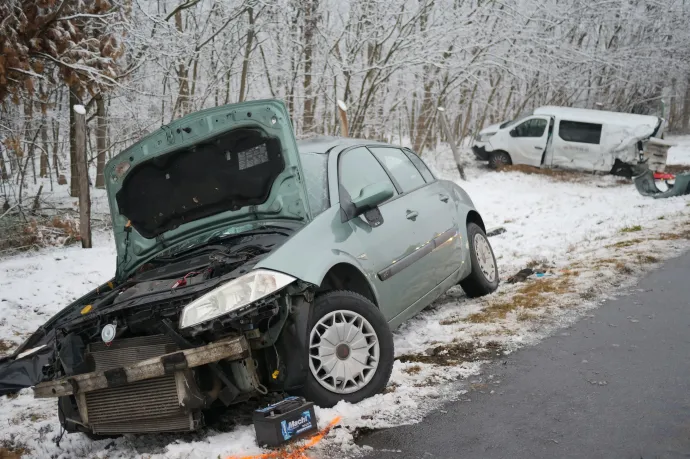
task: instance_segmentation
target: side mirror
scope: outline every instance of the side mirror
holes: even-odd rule
[[[510,130],[509,133],[511,137],[516,137],[516,129],[514,128]]]
[[[394,196],[395,192],[391,183],[381,182],[365,186],[360,192],[357,197],[352,198],[352,203],[355,208],[355,216],[359,215],[378,206],[379,205]]]

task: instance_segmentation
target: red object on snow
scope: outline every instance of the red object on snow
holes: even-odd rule
[[[675,179],[675,175],[668,173],[654,172],[654,179],[657,180],[673,180]]]

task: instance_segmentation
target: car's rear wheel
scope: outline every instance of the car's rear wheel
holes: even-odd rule
[[[389,380],[393,365],[394,357],[392,334],[384,317],[375,305],[361,295],[348,291],[333,291],[317,297],[314,303],[309,329],[309,366],[310,370],[304,392],[306,397],[322,407],[330,407],[342,400],[352,403],[356,403],[382,391]]]
[[[489,153],[489,167],[493,169],[498,169],[504,166],[512,165],[512,160],[510,156],[507,152],[501,151],[498,151]]]
[[[459,283],[467,295],[472,298],[482,296],[491,293],[497,289],[499,282],[499,278],[496,260],[493,251],[486,235],[482,229],[476,223],[469,223],[467,227],[472,270],[469,276]]]

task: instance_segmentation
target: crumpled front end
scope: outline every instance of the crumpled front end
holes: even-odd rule
[[[203,423],[202,410],[210,407],[219,397],[232,402],[240,393],[252,394],[260,385],[256,379],[247,341],[242,337],[231,338],[195,348],[183,350],[166,334],[124,339],[108,346],[103,343],[90,343],[85,350],[85,359],[94,363],[95,371],[62,378],[38,384],[34,389],[35,397],[40,398],[60,397],[59,413],[61,421],[68,431],[83,431],[95,434],[108,434],[193,431]],[[211,377],[211,384],[205,387],[198,371],[202,366],[217,365],[221,361],[235,372],[244,374],[245,378],[237,378],[231,392],[228,386],[222,389],[221,372]]]
[[[204,414],[269,393],[298,389],[303,383],[308,371],[306,335],[311,286],[284,274],[254,267],[257,263],[291,236],[295,231],[285,227],[268,228],[263,226],[176,253],[169,252],[145,265],[131,278],[120,284],[105,284],[61,311],[23,344],[14,355],[0,363],[0,390],[4,395],[32,386],[36,398],[57,398],[60,421],[67,431],[104,435],[135,433],[194,431],[205,423]]]

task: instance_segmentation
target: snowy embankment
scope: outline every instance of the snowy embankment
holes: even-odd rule
[[[469,301],[458,287],[394,332],[397,360],[387,392],[355,405],[342,403],[332,409],[317,409],[321,426],[339,414],[343,428],[335,429],[310,455],[314,457],[340,457],[345,453],[358,453],[352,438],[360,428],[377,428],[418,421],[424,414],[445,401],[464,396],[463,380],[481,370],[481,360],[509,353],[573,322],[610,295],[623,293],[634,285],[635,279],[659,261],[674,256],[690,246],[690,196],[662,200],[640,197],[633,185],[615,177],[566,174],[551,176],[518,172],[490,172],[473,163],[467,170],[468,182],[458,182],[468,191],[489,227],[501,225],[508,231],[491,239],[503,280],[527,266],[542,270],[545,276],[516,284],[503,283],[496,293],[486,298]],[[261,453],[250,425],[209,429],[193,435],[125,437],[113,440],[92,441],[79,434],[65,435],[59,448],[52,443],[60,431],[54,401],[34,400],[29,389],[14,398],[0,397],[0,417],[6,421],[0,434],[0,449],[24,451],[27,457],[95,457],[210,458]],[[112,275],[116,259],[111,236],[98,233],[92,250],[74,247],[29,253],[0,261],[0,345],[9,350],[62,307]],[[428,158],[442,178],[459,180],[449,151],[442,151]],[[680,144],[669,153],[669,164],[690,164],[690,137],[673,139]]]

